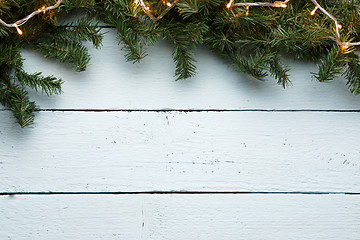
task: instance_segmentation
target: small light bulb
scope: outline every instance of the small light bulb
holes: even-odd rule
[[[170,7],[172,6],[172,4],[168,2],[167,1],[167,6]]]
[[[273,5],[275,7],[287,8],[287,6],[286,2],[279,1],[275,1]]]
[[[341,50],[344,51],[349,47],[349,43],[347,42],[343,43],[341,45]]]
[[[19,28],[17,24],[14,24],[15,27],[19,35],[22,35],[23,33],[21,29]]]
[[[339,29],[342,29],[342,25],[339,24],[337,25]]]
[[[315,15],[316,12],[318,8],[318,6],[316,6],[311,12],[311,16]]]
[[[230,8],[232,4],[233,3],[229,2],[226,7],[229,8]]]
[[[47,8],[45,7],[47,6],[44,6],[40,9],[38,10],[41,11],[44,13],[47,11],[43,9]]]
[[[249,14],[249,11],[250,7],[248,6],[246,6],[247,11],[246,12],[246,16],[250,15]]]
[[[139,4],[139,0],[135,0],[134,2],[137,6]]]

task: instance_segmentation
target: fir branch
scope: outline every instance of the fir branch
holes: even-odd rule
[[[237,54],[233,56],[233,60],[237,69],[241,71],[250,75],[259,80],[264,80],[264,77],[268,76],[267,72],[265,71],[270,68],[267,65],[267,63],[271,62],[275,56],[275,54],[264,51],[260,51],[262,52],[256,52],[255,54],[251,54],[249,58]]]
[[[187,28],[187,27],[180,23],[173,23],[164,28],[162,32],[164,37],[164,38],[173,42],[173,59],[176,65],[175,77],[177,77],[177,80],[184,79],[192,77],[195,73],[196,68],[194,64],[195,60],[194,59],[194,55],[193,51],[194,45],[194,32],[191,32],[191,29]]]
[[[301,26],[294,27],[290,26],[286,28],[280,26],[272,31],[268,39],[272,39],[268,43],[271,47],[290,53],[295,53],[297,58],[304,59],[316,60],[329,50],[333,45],[333,40],[329,38],[326,32],[325,33],[321,27],[316,28],[314,27],[306,27],[301,24]]]
[[[95,12],[96,10],[96,5],[98,1],[96,0],[64,0],[62,4],[59,8],[62,11],[66,12],[70,12],[74,10],[81,9],[79,8],[84,9],[89,12]]]
[[[184,19],[188,18],[194,14],[197,14],[199,11],[200,5],[200,1],[196,0],[189,0],[184,2],[180,2],[177,4],[177,8],[179,12],[179,13],[182,17]]]
[[[274,55],[274,57],[270,59],[267,63],[268,63],[269,69],[270,74],[278,80],[278,84],[283,86],[283,88],[285,88],[289,86],[292,86],[292,84],[289,78],[288,71],[291,70],[287,67],[289,66],[282,66],[278,55]]]
[[[210,46],[216,53],[223,56],[223,57],[227,56],[227,53],[231,52],[236,51],[235,48],[236,50],[235,43],[230,39],[234,36],[229,36],[229,35],[223,32],[216,32],[210,31],[206,39],[205,40],[206,44]]]
[[[78,43],[61,41],[54,42],[50,43],[44,42],[39,41],[36,45],[37,50],[43,54],[47,58],[53,58],[58,60],[62,62],[71,64],[74,70],[79,71],[84,71],[86,68],[90,60],[90,56],[88,53],[87,48]]]
[[[145,51],[143,50],[143,46],[141,40],[137,34],[129,28],[125,22],[118,22],[116,25],[118,32],[120,41],[124,44],[122,49],[126,50],[127,52],[125,55],[127,61],[135,62],[139,62],[142,59],[147,55]]]
[[[12,44],[8,42],[0,42],[0,65],[3,64],[5,64],[12,68],[21,68],[23,64],[23,58],[21,57],[19,48],[16,44]]]
[[[140,16],[139,7],[129,7],[133,5],[130,1],[124,0],[110,0],[106,2],[104,15],[102,15],[102,19],[107,23],[111,25],[115,26],[118,32],[120,41],[123,45],[123,48],[128,52],[124,55],[128,61],[137,62],[146,56],[146,52],[143,48],[143,45],[147,45],[154,44],[158,38],[158,34],[155,28],[156,25],[150,21],[142,21]]]
[[[346,69],[343,74],[343,75],[347,80],[347,85],[350,90],[352,94],[356,95],[360,94],[360,65],[358,59],[350,61],[347,64]]]
[[[62,92],[61,89],[62,80],[56,78],[52,76],[49,76],[45,77],[41,76],[41,73],[37,73],[29,74],[21,70],[16,72],[17,80],[24,86],[28,86],[36,90],[40,89],[48,95],[59,94]]]
[[[223,6],[223,0],[196,0],[200,2],[200,4],[199,13],[200,13],[202,17],[201,18],[205,20],[204,18],[209,18],[206,16],[212,15],[212,12],[216,12],[216,8],[217,9],[220,7],[218,6]],[[210,20],[212,20],[211,18]]]
[[[334,46],[329,52],[325,60],[321,60],[320,65],[319,63],[318,68],[319,70],[317,74],[314,74],[314,76],[317,80],[321,82],[328,81],[332,80],[332,79],[340,74],[344,66],[344,65],[343,61],[339,58],[340,51],[338,47]]]
[[[5,106],[9,107],[20,126],[24,127],[28,126],[32,124],[34,120],[34,111],[38,110],[38,109],[34,102],[31,102],[28,97],[26,91],[22,88],[13,84],[8,80],[1,79],[0,84],[0,102]],[[8,84],[3,83],[7,82]]]
[[[93,19],[92,19],[87,16],[86,16],[73,23],[62,26],[55,29],[54,30],[54,34],[57,35],[56,38],[60,38],[64,41],[68,41],[70,40],[75,42],[90,41],[96,48],[100,47],[102,43],[103,35],[100,31],[101,28],[98,26],[98,22],[97,22]],[[63,29],[63,30],[59,32],[59,28]]]
[[[0,25],[0,39],[8,36],[9,33],[8,28],[3,27],[5,26]]]

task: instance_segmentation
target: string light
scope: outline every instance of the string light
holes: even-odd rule
[[[230,1],[227,5],[226,7],[229,8],[231,7],[234,1],[235,0],[230,0]]]
[[[316,12],[318,8],[318,6],[316,6],[311,12],[312,17],[314,15],[315,15]]]
[[[45,15],[46,10],[46,8],[45,10],[46,6],[44,6],[40,9],[38,10],[42,10],[42,11]]]
[[[246,6],[247,7],[264,7],[268,6],[269,7],[286,8],[287,7],[287,3],[291,0],[280,1],[276,1],[273,3],[264,2],[246,3],[234,3],[234,0],[230,0],[228,4],[226,6],[227,8],[236,7]]]
[[[14,27],[15,27],[19,35],[22,35],[23,33],[21,29],[20,29],[16,23],[14,23]]]
[[[330,18],[334,21],[335,25],[336,42],[342,49],[346,49],[351,46],[356,46],[360,45],[360,42],[353,42],[355,43],[341,41],[340,30],[342,27],[338,22],[336,18],[328,12],[315,0],[311,0],[316,7],[310,13],[311,16],[315,15],[316,11],[319,10]],[[29,20],[36,15],[40,13],[45,13],[46,11],[55,9],[59,7],[63,0],[58,0],[56,4],[48,7],[44,6],[40,9],[36,10],[24,18],[17,21],[11,24],[9,24],[0,19],[0,24],[6,27],[11,28],[15,28],[20,36],[24,33],[22,31],[19,27],[26,23]],[[248,16],[250,7],[269,7],[286,8],[288,3],[291,0],[280,1],[276,1],[272,3],[265,2],[245,3],[234,3],[234,0],[230,0],[226,7],[228,8],[245,6],[247,11],[246,12],[246,16]],[[146,6],[143,0],[134,0],[135,5],[140,5],[147,16],[154,22],[159,20],[177,4],[179,0],[174,0],[174,3],[166,2],[167,8],[157,17],[151,14],[149,6]]]
[[[61,4],[63,0],[58,0],[56,4],[48,7],[44,6],[40,9],[36,10],[24,18],[17,21],[11,24],[9,24],[0,19],[0,24],[6,27],[11,28],[16,28],[17,31],[19,35],[22,35],[23,33],[19,27],[26,23],[29,20],[36,15],[43,12],[44,13],[48,10],[52,10],[57,8]]]
[[[335,25],[335,30],[336,38],[335,40],[339,46],[340,46],[342,51],[346,50],[348,47],[352,46],[356,46],[360,45],[360,42],[353,42],[355,43],[341,41],[340,30],[343,27],[338,23],[337,19],[323,8],[321,6],[316,0],[311,0],[315,6],[315,8],[311,11],[310,15],[314,15],[318,9],[334,21]],[[228,4],[226,6],[227,8],[244,6],[248,7],[247,8],[246,16],[249,12],[249,7],[262,7],[266,6],[271,7],[276,7],[287,8],[287,3],[291,0],[281,1],[276,1],[273,3],[262,2],[248,3],[234,3],[234,0],[230,0]]]
[[[172,3],[168,2],[166,3],[167,7],[158,17],[156,17],[150,12],[150,8],[146,6],[143,0],[134,0],[135,5],[140,5],[142,8],[145,14],[154,22],[158,21],[159,20],[169,11],[177,4],[179,0],[176,0]]]
[[[331,19],[334,21],[335,25],[336,41],[337,43],[341,48],[343,50],[347,49],[350,46],[355,46],[360,45],[360,42],[355,42],[353,43],[349,42],[345,42],[341,41],[340,30],[343,27],[338,23],[337,19],[328,12],[323,8],[321,6],[316,0],[311,0],[318,8],[318,9],[326,15]]]

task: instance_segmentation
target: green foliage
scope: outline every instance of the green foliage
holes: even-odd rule
[[[34,112],[38,109],[35,103],[29,99],[26,89],[28,87],[44,93],[48,95],[61,94],[61,89],[62,81],[52,76],[41,76],[41,73],[28,73],[23,70],[23,59],[20,54],[21,49],[32,47],[42,53],[45,57],[54,58],[60,61],[71,65],[76,71],[84,71],[90,59],[87,49],[83,44],[84,41],[91,41],[95,47],[101,47],[102,34],[96,22],[89,17],[85,17],[72,24],[57,26],[55,14],[59,13],[57,9],[46,14],[40,14],[29,20],[29,22],[21,27],[24,33],[22,36],[18,36],[15,29],[8,29],[0,25],[0,103],[7,107],[13,114],[19,124],[23,127],[27,126],[33,123],[34,119]],[[55,1],[40,0],[25,1],[21,0],[13,0],[11,1],[0,1],[0,18],[8,23],[12,23],[20,19],[45,5],[49,6]],[[84,8],[94,10],[95,1],[65,1],[61,7],[65,12],[69,12],[73,9]]]
[[[0,65],[3,65],[9,67],[14,68],[14,69],[22,66],[23,59],[21,57],[20,53],[19,46],[15,44],[11,44],[10,42],[1,42],[0,45]]]
[[[283,86],[283,88],[285,88],[292,85],[290,78],[289,80],[289,75],[288,73],[290,69],[289,70],[288,66],[282,66],[279,55],[274,55],[267,63],[269,66],[269,71],[274,78],[278,80],[278,84]]]
[[[347,80],[347,84],[351,92],[352,93],[356,95],[360,94],[360,65],[358,60],[357,59],[351,60],[353,61],[348,62],[346,69],[343,75],[344,75]]]
[[[113,26],[117,29],[119,35],[119,39],[127,53],[125,56],[128,61],[137,62],[146,56],[146,52],[143,48],[143,44],[147,46],[155,43],[158,38],[158,34],[155,28],[155,24],[150,21],[146,21],[142,20],[143,16],[142,17],[139,5],[135,5],[132,1],[128,0],[109,0],[105,2],[104,8],[104,12],[100,16],[103,21]]]
[[[63,41],[71,41],[80,43],[84,41],[89,41],[97,48],[101,47],[103,35],[100,31],[100,29],[98,26],[98,22],[94,21],[94,19],[89,17],[90,16],[86,16],[70,24],[63,25],[59,28],[64,28],[59,32],[58,27],[53,31],[55,36]]]
[[[273,54],[265,52],[258,52],[247,58],[242,56],[236,55],[234,55],[236,65],[240,71],[244,72],[250,75],[259,80],[264,80],[264,78],[268,75],[265,71],[267,68],[266,62],[273,58]]]
[[[207,25],[201,23],[190,22],[186,24],[179,22],[175,22],[173,23],[164,25],[162,31],[164,38],[171,41],[173,44],[173,58],[176,65],[176,69],[175,76],[177,76],[177,80],[189,78],[195,74],[194,55],[194,49],[196,43],[202,43],[204,34],[208,31]]]
[[[43,53],[44,57],[58,59],[59,61],[71,64],[74,70],[79,71],[85,71],[86,67],[90,60],[90,56],[87,51],[87,48],[82,45],[81,44],[67,41],[63,41],[49,42],[44,39],[44,41],[38,41],[36,47],[39,52]]]
[[[37,73],[29,74],[21,70],[16,72],[16,76],[19,82],[24,86],[28,86],[36,90],[40,89],[48,95],[59,94],[61,93],[61,87],[62,81],[52,76],[49,76],[45,77],[41,76],[41,73]]]
[[[318,74],[314,75],[317,80],[321,82],[328,81],[332,80],[332,79],[338,75],[340,75],[343,68],[343,62],[341,58],[340,57],[340,49],[336,46],[330,50],[325,60],[321,60],[320,66],[319,64],[318,66],[319,70]]]
[[[153,17],[149,16],[135,0],[65,0],[58,9],[37,15],[20,28],[24,31],[24,36],[18,36],[15,29],[9,29],[0,25],[0,102],[10,108],[22,127],[32,123],[36,106],[27,97],[25,88],[29,87],[49,95],[61,93],[61,81],[52,76],[44,77],[37,73],[26,73],[22,67],[23,60],[20,54],[21,49],[30,47],[40,52],[45,56],[67,64],[77,71],[84,71],[90,60],[87,48],[83,45],[85,41],[91,42],[96,48],[100,47],[103,36],[101,28],[113,28],[117,31],[119,43],[126,52],[125,57],[128,61],[139,62],[147,55],[147,48],[161,39],[171,42],[173,46],[173,59],[176,67],[175,74],[177,80],[192,77],[196,71],[196,47],[201,44],[206,46],[234,66],[234,68],[259,80],[265,80],[270,77],[276,79],[279,85],[286,87],[291,85],[288,66],[283,65],[280,60],[282,55],[319,62],[318,71],[314,76],[318,81],[327,82],[342,74],[348,80],[347,85],[353,94],[360,94],[360,64],[357,56],[354,52],[358,47],[339,47],[335,41],[334,22],[318,10],[314,16],[309,15],[314,6],[310,0],[295,0],[288,2],[288,8],[250,7],[248,14],[246,7],[225,8],[229,0],[181,0],[177,1],[151,0],[144,1]],[[342,41],[360,41],[360,0],[321,0],[321,5],[337,18],[342,27],[341,31]],[[55,3],[55,0],[8,0],[0,2],[0,18],[10,23],[22,18],[36,9]],[[69,24],[58,24],[59,19],[64,19],[74,13],[87,14],[84,18]],[[257,2],[254,0],[239,0],[236,2]],[[167,3],[176,5],[172,8],[167,10]],[[97,21],[101,21],[104,26],[100,28]],[[159,15],[161,18],[155,21]]]
[[[35,103],[30,101],[27,95],[27,92],[22,88],[14,84],[8,79],[1,79],[0,86],[0,101],[4,106],[8,107],[12,111],[14,116],[21,127],[25,127],[32,124],[34,120],[34,113],[37,109]]]
[[[196,0],[194,1],[189,1],[179,2],[177,5],[179,14],[181,15],[183,19],[185,19],[193,15],[198,13],[200,8],[200,1],[196,1]]]
[[[90,12],[95,12],[96,10],[97,1],[95,0],[64,0],[60,8],[61,11],[64,12],[68,13],[72,11],[81,9]]]

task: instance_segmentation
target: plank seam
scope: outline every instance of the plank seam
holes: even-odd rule
[[[342,113],[360,113],[360,108],[359,110],[355,109],[348,109],[350,110],[342,109],[39,109],[35,112],[319,112]],[[0,109],[0,111],[10,111],[10,109]]]
[[[131,195],[150,195],[154,194],[163,195],[189,195],[196,194],[194,195],[213,194],[227,194],[248,195],[257,195],[261,194],[276,195],[360,195],[360,192],[313,192],[309,191],[309,192],[305,191],[287,192],[269,192],[261,191],[257,192],[235,191],[112,191],[108,192],[0,192],[0,196],[28,195],[126,195],[124,194]]]

